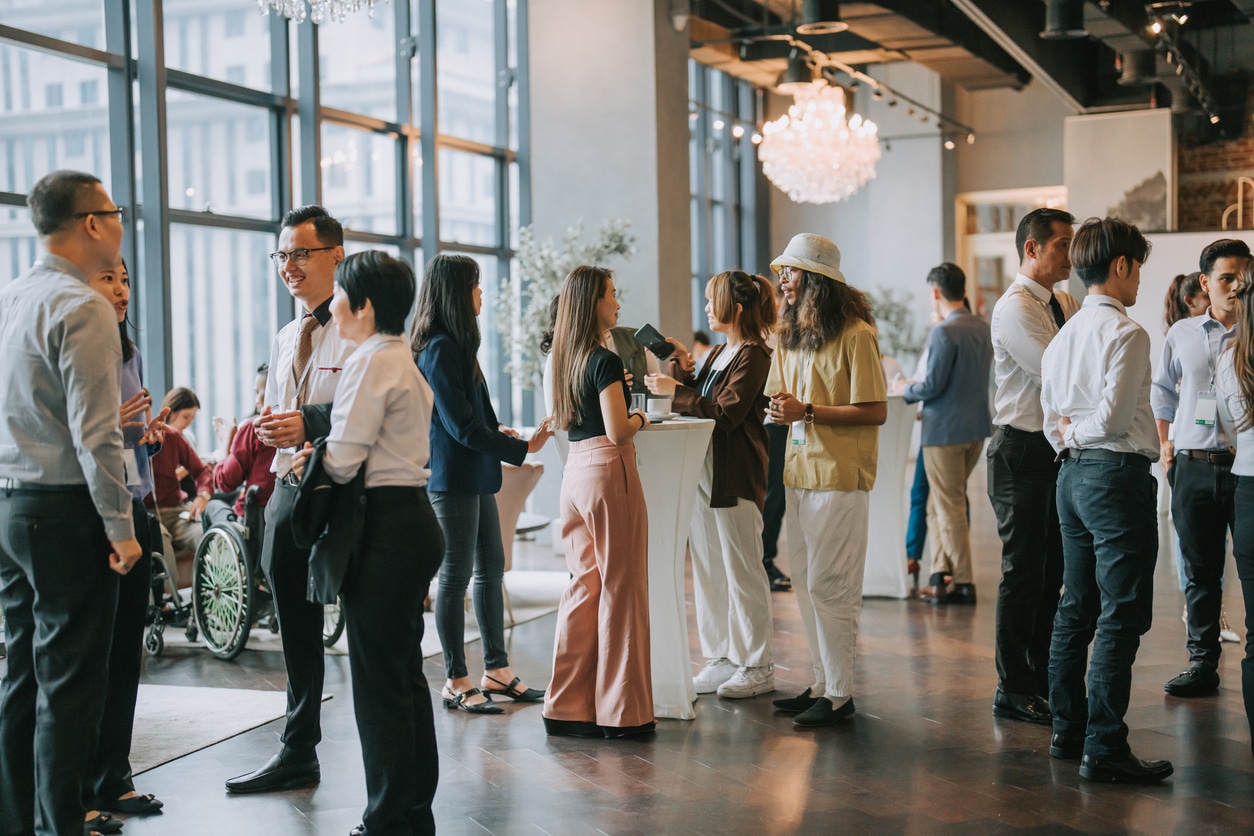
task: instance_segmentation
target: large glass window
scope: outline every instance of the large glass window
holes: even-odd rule
[[[497,80],[494,15],[494,0],[437,0],[437,58],[440,68],[437,89],[440,128],[442,133],[490,144],[495,142],[496,132],[495,108]]]
[[[6,25],[92,48],[104,49],[103,10],[104,0],[56,0],[55,4],[44,0],[0,0],[0,21]],[[0,68],[0,77],[6,75]]]
[[[214,3],[192,2],[188,0],[168,0],[163,4],[164,18],[164,47],[167,67],[218,80],[259,89],[270,89],[270,18],[260,14],[256,0],[218,0]]]
[[[397,146],[395,139],[387,135],[327,123],[323,125],[321,166],[323,190],[323,204],[330,208],[343,225],[355,230],[397,234],[396,171]]]
[[[272,216],[274,181],[270,156],[270,112],[264,109],[172,90],[167,95],[169,202],[172,207],[223,214],[268,218]]]
[[[394,13],[391,4],[377,3],[372,17],[363,12],[349,16],[342,24],[324,25],[319,34],[322,105],[364,114],[387,120],[397,120],[396,58],[397,42]]]
[[[497,183],[497,164],[492,157],[466,153],[443,147],[439,153],[439,175],[441,208],[440,223],[440,238],[445,241],[490,246],[496,244],[498,235],[496,217]]]

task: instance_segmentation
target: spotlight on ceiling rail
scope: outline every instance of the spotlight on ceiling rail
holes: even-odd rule
[[[814,79],[813,69],[806,54],[801,50],[795,47],[790,52],[787,68],[778,78],[775,87],[780,94],[795,96],[798,91],[808,86]]]

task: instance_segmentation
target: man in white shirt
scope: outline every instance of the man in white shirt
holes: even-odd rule
[[[1125,313],[1136,300],[1142,266],[1151,247],[1135,226],[1114,218],[1086,220],[1077,231],[1070,251],[1073,262],[1088,291],[1081,310],[1068,322],[1042,355],[1042,404],[1045,434],[1063,462],[1057,484],[1057,501],[1064,547],[1063,595],[1055,618],[1049,667],[1053,733],[1049,754],[1057,759],[1081,759],[1080,777],[1093,782],[1146,784],[1161,781],[1174,771],[1168,761],[1142,761],[1131,754],[1124,717],[1129,703],[1131,672],[1141,637],[1150,628],[1153,605],[1153,572],[1158,553],[1156,482],[1149,469],[1160,453],[1150,402],[1151,372],[1149,335]]]
[[[1201,284],[1211,299],[1207,311],[1198,316],[1179,320],[1167,333],[1151,394],[1160,444],[1161,460],[1171,486],[1172,518],[1179,537],[1185,580],[1188,668],[1165,684],[1164,691],[1176,697],[1195,697],[1213,693],[1218,690],[1223,572],[1229,531],[1234,530],[1236,477],[1231,472],[1234,456],[1229,449],[1230,441],[1217,421],[1216,372],[1221,354],[1234,338],[1237,326],[1237,282],[1251,255],[1247,243],[1236,239],[1220,239],[1207,246],[1200,256]],[[1171,425],[1175,426],[1174,442],[1168,438]]]
[[[270,256],[290,294],[303,306],[303,313],[279,331],[273,343],[263,411],[254,424],[260,441],[278,449],[272,470],[277,474],[275,489],[267,505],[261,559],[279,619],[287,676],[288,709],[281,751],[256,771],[227,780],[226,789],[234,793],[269,791],[316,784],[321,779],[315,748],[320,739],[320,707],[324,675],[323,606],[307,600],[309,550],[297,547],[291,536],[291,520],[297,481],[290,472],[293,453],[305,443],[327,435],[330,427],[330,406],[342,370],[356,346],[342,338],[331,323],[330,304],[333,293],[335,268],[345,259],[342,226],[321,206],[306,206],[290,211],[283,219],[277,251]]]
[[[1055,497],[1058,462],[1044,434],[1040,398],[1042,354],[1064,323],[1080,307],[1073,296],[1054,287],[1069,278],[1071,267],[1069,255],[1074,219],[1068,212],[1039,208],[1022,217],[1015,238],[1021,262],[1018,276],[995,305],[991,320],[996,385],[994,431],[987,450],[989,494],[1003,544],[1002,571],[996,611],[995,656],[998,679],[993,708],[994,715],[1043,725],[1052,722],[1047,702],[1049,649],[1062,574],[1062,548]]]

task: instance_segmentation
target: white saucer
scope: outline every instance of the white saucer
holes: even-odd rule
[[[651,421],[656,421],[669,420],[678,417],[678,413],[670,412],[662,413],[650,412],[646,412],[646,417]]]

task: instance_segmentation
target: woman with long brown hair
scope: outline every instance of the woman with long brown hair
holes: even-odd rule
[[[649,628],[647,556],[647,512],[635,460],[634,436],[648,421],[641,411],[630,412],[622,359],[601,345],[605,332],[616,325],[619,307],[610,270],[582,265],[568,274],[560,290],[553,341],[553,425],[567,430],[570,443],[561,489],[560,516],[566,563],[572,577],[559,605],[552,678],[545,701],[544,716],[547,734],[586,737],[619,737],[654,731]]]
[[[725,334],[728,343],[712,348],[696,377],[680,371],[680,380],[659,373],[646,376],[646,385],[654,394],[674,398],[675,409],[683,414],[714,419],[715,425],[698,488],[689,535],[693,558],[693,575],[699,640],[708,662],[693,680],[698,694],[716,692],[724,698],[746,698],[775,690],[771,648],[772,618],[769,581],[762,569],[762,512],[766,491],[768,440],[761,417],[770,402],[763,393],[772,355],[766,344],[776,318],[775,290],[765,278],[731,270],[714,276],[707,284],[705,310],[711,330]],[[681,369],[688,365],[680,351]]]
[[[1244,705],[1251,732],[1254,733],[1254,262],[1247,258],[1237,286],[1237,319],[1236,332],[1229,348],[1220,355],[1215,381],[1220,417],[1226,433],[1237,452],[1230,472],[1238,479],[1234,494],[1235,515],[1233,550],[1244,599],[1246,636],[1245,655],[1241,662]]]

